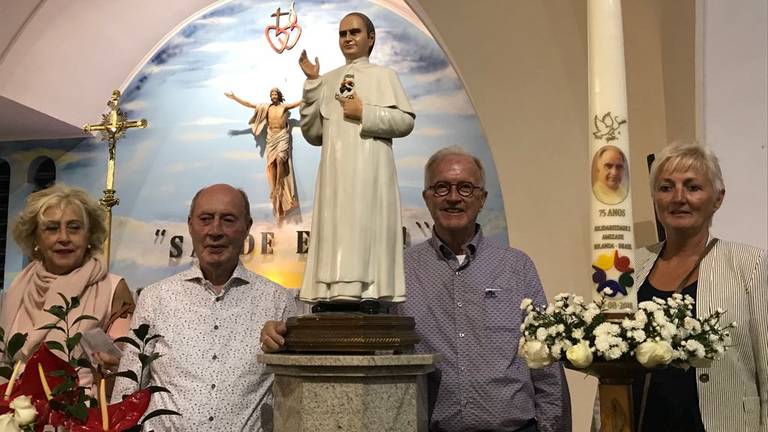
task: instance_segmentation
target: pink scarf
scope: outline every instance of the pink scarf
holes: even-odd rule
[[[57,318],[43,310],[55,305],[63,305],[63,301],[57,293],[64,295],[68,300],[74,296],[80,296],[80,306],[69,313],[68,320],[70,324],[78,317],[85,314],[96,317],[99,321],[83,320],[71,327],[70,333],[83,332],[96,327],[105,327],[109,319],[113,292],[105,267],[100,257],[93,257],[69,274],[59,276],[47,272],[40,261],[36,260],[29,264],[13,282],[5,294],[0,317],[0,325],[4,329],[7,338],[17,332],[28,333],[28,338],[21,352],[22,358],[28,358],[43,341],[57,341],[64,344],[65,336],[62,332],[36,329],[47,324],[56,322]],[[65,327],[64,323],[60,321],[59,326]]]

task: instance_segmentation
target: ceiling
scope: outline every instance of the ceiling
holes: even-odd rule
[[[121,2],[107,2],[88,0],[51,1],[47,0],[23,1],[0,0],[0,141],[84,136],[80,130],[83,124],[93,122],[106,108],[106,102],[113,89],[122,87],[149,52],[188,17],[216,2],[209,0],[132,0],[130,9]]]

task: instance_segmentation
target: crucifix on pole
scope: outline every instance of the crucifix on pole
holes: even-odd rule
[[[105,209],[107,213],[106,223],[107,227],[107,235],[104,244],[104,251],[105,263],[109,268],[110,247],[112,216],[112,208],[120,203],[114,188],[116,143],[123,136],[128,128],[145,128],[149,125],[145,119],[130,121],[122,110],[118,109],[121,95],[120,90],[114,90],[107,105],[111,110],[102,116],[102,122],[94,125],[89,124],[83,125],[83,133],[99,132],[102,141],[107,141],[109,154],[108,159],[105,190],[99,202]]]

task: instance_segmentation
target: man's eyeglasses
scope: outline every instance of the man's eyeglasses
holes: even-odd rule
[[[443,182],[438,182],[426,188],[432,190],[433,194],[438,197],[443,197],[449,195],[453,187],[455,187],[458,194],[463,197],[468,198],[473,196],[475,189],[483,190],[483,188],[474,185],[470,182],[461,182],[457,183]]]

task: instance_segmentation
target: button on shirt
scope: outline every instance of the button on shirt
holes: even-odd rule
[[[166,431],[272,431],[271,374],[264,374],[264,367],[255,358],[260,352],[259,330],[267,320],[283,320],[295,314],[295,303],[290,291],[244,268],[239,264],[219,295],[215,294],[197,266],[145,288],[139,297],[132,323],[133,329],[145,323],[150,325],[149,335],[160,334],[164,337],[148,343],[146,353],[157,353],[162,356],[153,362],[144,378],[150,384],[166,387],[171,393],[154,393],[148,411],[163,408],[178,411],[182,416],[162,416],[150,420],[145,428]],[[120,370],[133,370],[139,375],[141,367],[135,348],[127,345],[120,364]],[[118,377],[113,394],[113,402],[136,390],[135,382]]]
[[[519,306],[524,298],[532,298],[537,305],[547,302],[533,262],[521,251],[503,246],[484,238],[478,224],[476,236],[464,247],[465,259],[461,265],[453,252],[434,235],[430,240],[406,250],[404,258],[407,293],[407,301],[397,306],[395,313],[414,317],[421,342],[416,346],[419,353],[440,353],[442,357],[437,370],[428,377],[431,414],[430,431],[455,431],[516,430],[535,417],[540,431],[571,431],[571,423],[569,394],[561,364],[538,370],[529,370],[524,360],[516,355],[519,341],[522,314]]]

